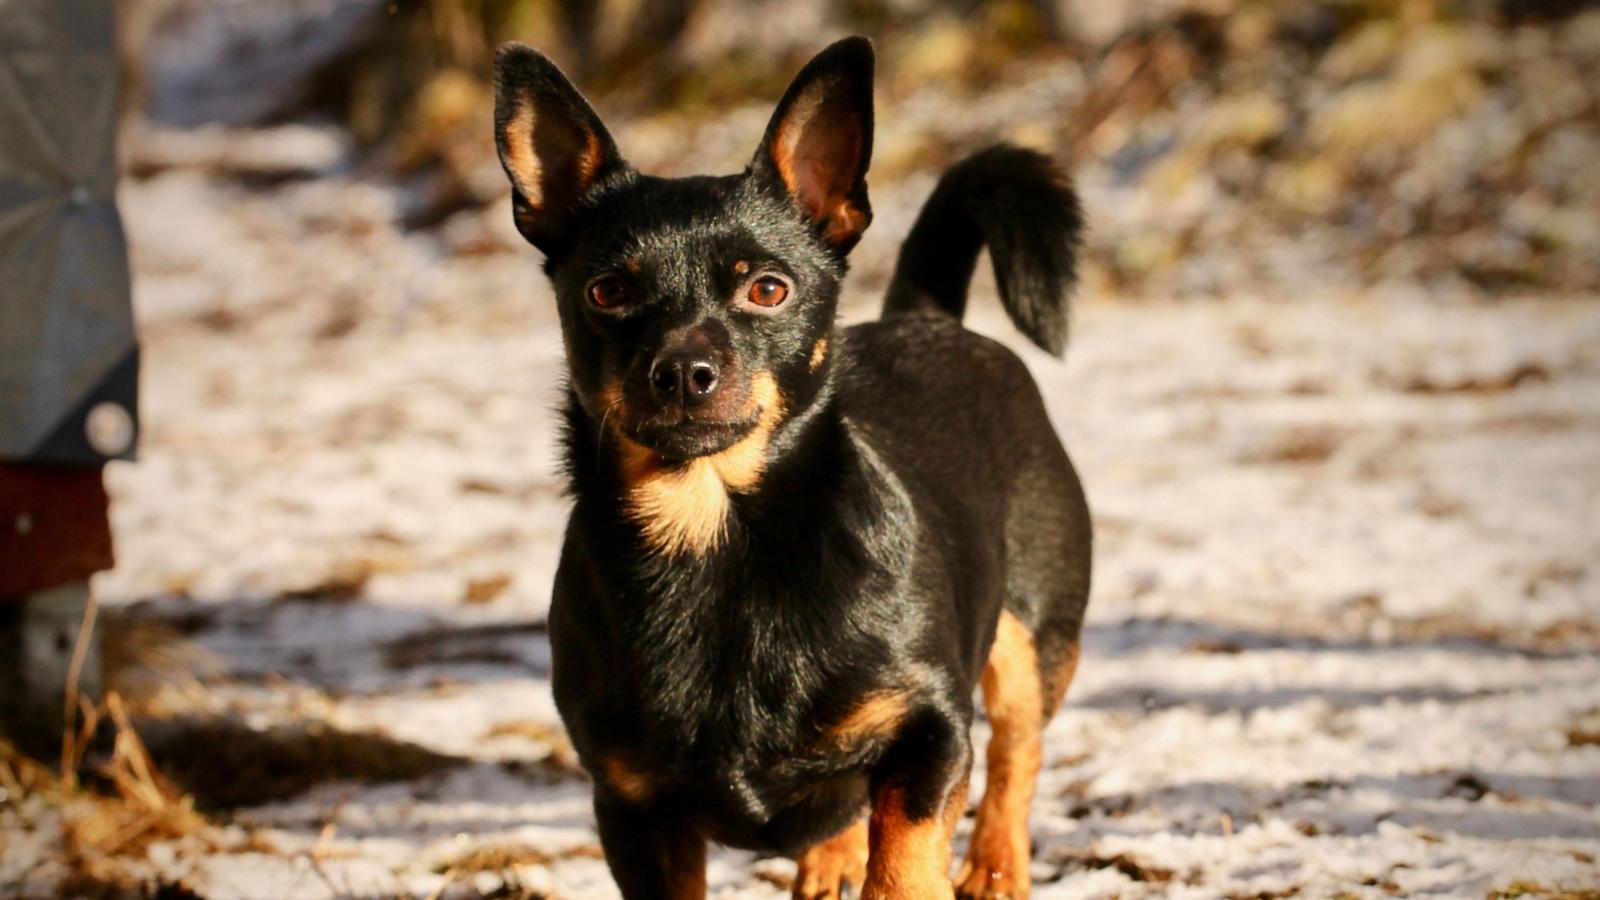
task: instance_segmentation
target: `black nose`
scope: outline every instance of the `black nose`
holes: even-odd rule
[[[649,376],[652,389],[659,400],[666,402],[681,398],[686,407],[696,406],[706,401],[716,392],[720,379],[720,368],[714,361],[700,354],[679,352],[662,355],[654,361]]]

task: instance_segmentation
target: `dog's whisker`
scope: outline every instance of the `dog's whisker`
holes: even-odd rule
[[[603,450],[604,439],[606,434],[606,427],[610,415],[622,402],[620,398],[609,403],[603,411],[596,443],[596,459],[598,460]]]

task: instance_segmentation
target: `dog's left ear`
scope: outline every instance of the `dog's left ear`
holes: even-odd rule
[[[499,49],[496,60],[495,137],[499,156],[513,187],[513,206],[516,225],[524,236],[549,257],[566,245],[574,212],[589,193],[613,175],[632,172],[591,106],[551,60],[526,46],[512,42]]]
[[[843,255],[853,247],[872,220],[865,177],[870,162],[873,130],[872,98],[874,54],[871,42],[863,37],[850,37],[830,45],[810,61],[795,78],[777,107],[751,169],[756,176],[774,179],[814,225],[820,238]]]

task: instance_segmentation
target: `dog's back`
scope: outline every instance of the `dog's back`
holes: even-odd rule
[[[1017,147],[998,146],[969,157],[943,175],[902,248],[882,319],[847,331],[849,367],[840,380],[844,414],[857,421],[905,484],[934,570],[920,577],[950,581],[968,687],[979,681],[993,732],[987,752],[989,774],[969,852],[955,880],[958,898],[1026,896],[1029,888],[1028,808],[1042,757],[1042,729],[1059,706],[1075,671],[1091,573],[1091,523],[1081,483],[1050,423],[1039,390],[1022,361],[1008,349],[959,325],[981,247],[988,246],[1002,305],[1018,328],[1041,348],[1059,355],[1067,335],[1067,296],[1072,285],[1081,218],[1075,194],[1047,158]]]
[[[846,331],[848,369],[841,373],[840,390],[845,412],[867,431],[919,505],[937,520],[950,578],[971,580],[974,573],[998,566],[1004,585],[1004,607],[1034,636],[1045,716],[1053,712],[1070,677],[1090,581],[1091,529],[1082,486],[1048,419],[1039,390],[1022,361],[1006,347],[959,325],[981,248],[988,247],[1002,306],[1020,330],[1045,351],[1060,355],[1067,339],[1067,301],[1073,282],[1081,215],[1074,191],[1046,157],[1028,150],[1000,144],[963,159],[943,175],[903,244],[881,319]],[[965,658],[975,681],[995,625],[994,616],[963,615]]]

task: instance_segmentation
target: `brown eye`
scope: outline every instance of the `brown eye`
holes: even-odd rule
[[[619,278],[613,277],[604,277],[592,283],[588,289],[588,295],[591,302],[597,307],[603,309],[615,309],[626,305],[631,299],[631,293],[627,284]]]
[[[789,293],[789,288],[782,280],[771,276],[763,276],[752,283],[749,290],[748,298],[751,303],[763,307],[776,307],[785,301]]]

